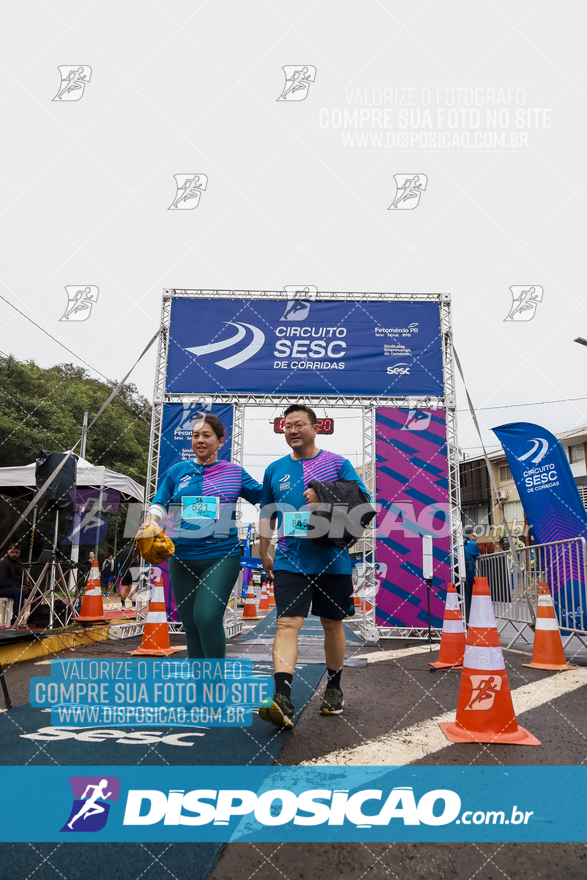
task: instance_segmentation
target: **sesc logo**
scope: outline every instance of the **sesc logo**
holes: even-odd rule
[[[236,345],[247,336],[247,329],[252,330],[253,337],[250,343],[244,348],[232,356],[215,362],[217,366],[227,370],[233,369],[252,357],[261,349],[265,341],[265,335],[259,328],[244,322],[229,322],[225,323],[237,328],[237,332],[227,340],[188,348],[186,350],[198,356],[214,353]]]
[[[410,366],[406,363],[399,363],[395,365],[387,367],[387,375],[410,375]]]

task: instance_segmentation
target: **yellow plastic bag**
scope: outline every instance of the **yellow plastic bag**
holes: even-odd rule
[[[175,551],[175,546],[172,540],[166,536],[164,531],[160,525],[150,525],[148,526],[141,526],[136,538],[136,546],[144,560],[150,564],[157,565],[161,563],[171,556]]]

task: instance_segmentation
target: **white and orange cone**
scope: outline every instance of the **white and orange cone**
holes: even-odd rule
[[[454,584],[450,583],[447,589],[443,626],[438,661],[428,664],[437,669],[462,668],[466,641],[463,621],[459,603],[458,593]]]
[[[276,603],[275,599],[273,582],[268,584],[268,600],[269,608],[276,607]]]
[[[85,591],[79,616],[73,619],[76,622],[96,622],[105,620],[104,613],[99,567],[97,559],[93,559]]]
[[[539,586],[538,604],[532,660],[529,664],[521,664],[527,667],[545,670],[562,671],[576,669],[577,667],[568,665],[565,657],[559,628],[549,587],[546,582],[541,582]]]
[[[265,610],[269,610],[269,605],[267,588],[266,583],[262,583],[261,595],[258,607],[258,611]]]
[[[248,587],[242,619],[248,619],[252,620],[260,619],[257,612],[253,587],[252,581],[250,581]]]
[[[175,648],[170,646],[166,609],[162,578],[158,577],[155,582],[144,627],[142,642],[138,649],[130,653],[131,655],[166,656],[179,652],[183,648]]]
[[[474,581],[471,607],[455,722],[439,723],[447,739],[453,742],[463,743],[467,742],[528,745],[541,745],[540,741],[525,729],[518,726],[515,715],[488,583],[487,578],[477,577]]]

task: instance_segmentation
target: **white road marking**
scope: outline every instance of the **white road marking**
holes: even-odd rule
[[[303,764],[312,765],[383,765],[404,766],[423,758],[450,745],[439,726],[439,722],[455,721],[456,707],[451,711],[404,729],[384,735],[353,748],[339,750]],[[587,668],[580,668],[572,671],[562,672],[541,680],[524,685],[512,691],[512,697],[516,715],[540,707],[550,701],[587,685]]]

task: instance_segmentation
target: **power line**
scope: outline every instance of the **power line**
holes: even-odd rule
[[[579,397],[577,398],[570,398],[539,402],[535,402],[487,407],[476,407],[477,411],[486,410],[526,407],[540,405],[546,405],[565,402],[573,402],[587,400],[587,397]],[[460,409],[456,412],[469,412],[469,408],[465,409]]]
[[[0,298],[27,320],[39,329],[46,335],[81,362],[87,365],[92,370],[97,373],[109,382],[112,382],[107,376],[83,359],[61,342],[49,332],[39,325],[31,318],[19,309],[12,303],[10,301],[0,294]]]

